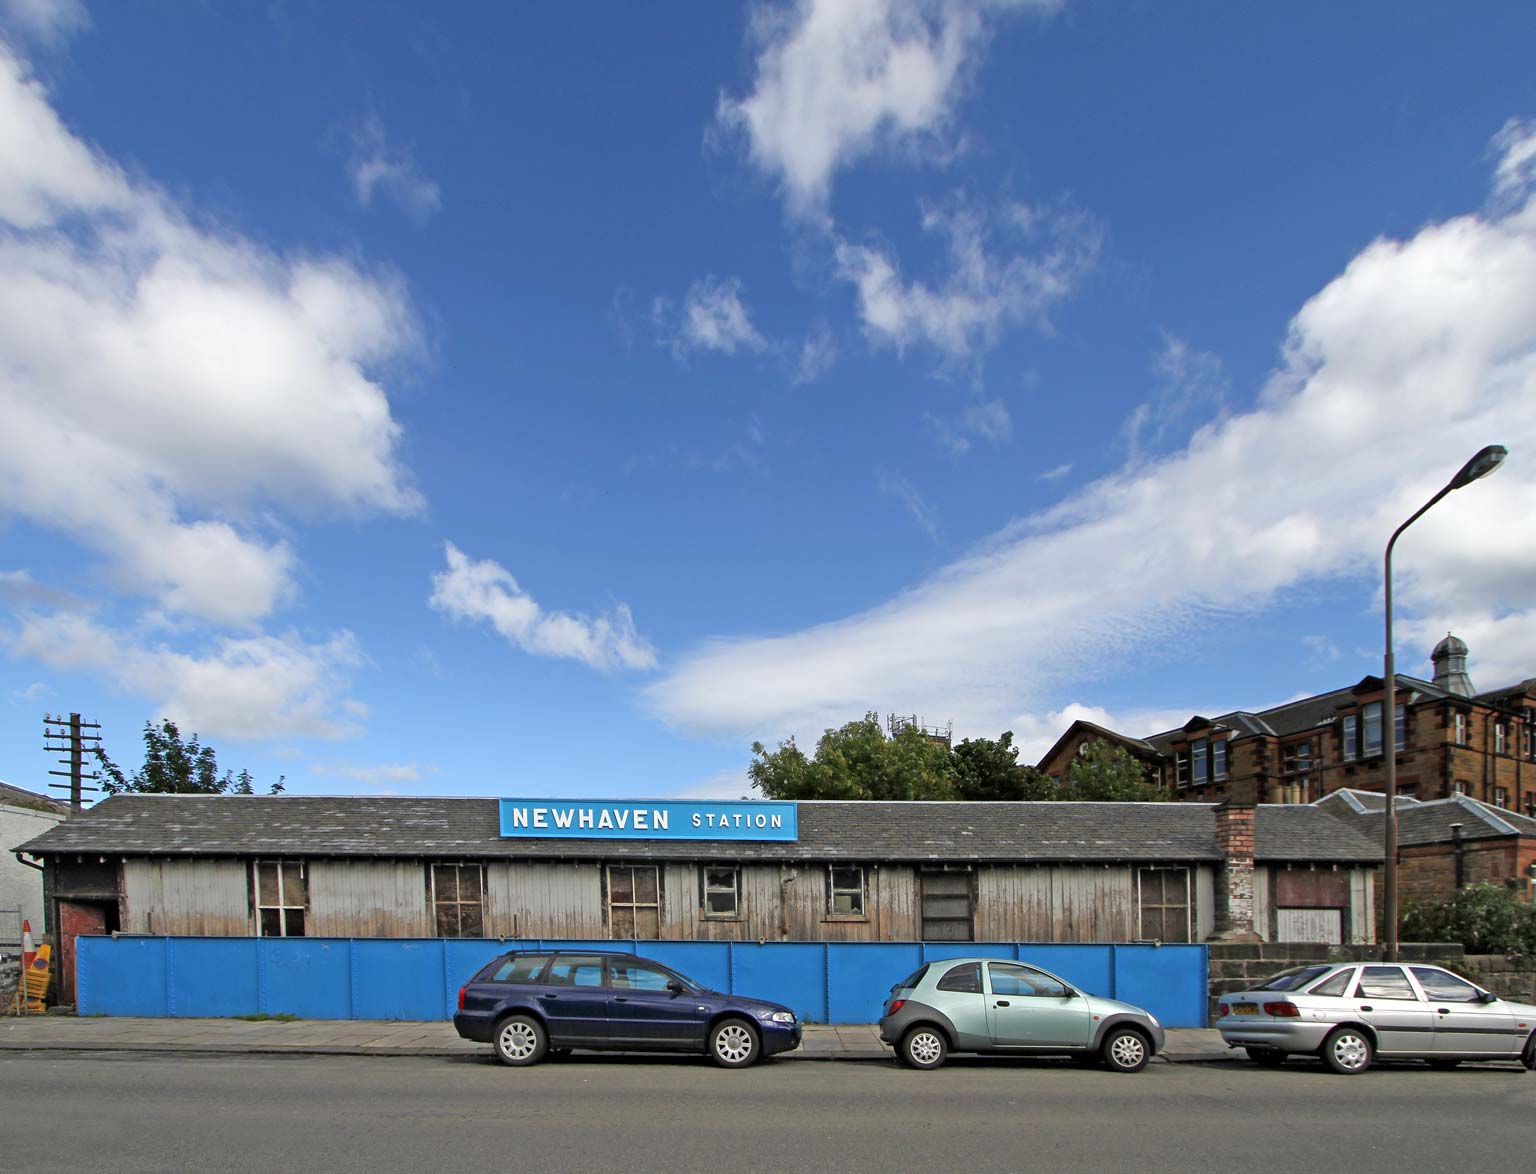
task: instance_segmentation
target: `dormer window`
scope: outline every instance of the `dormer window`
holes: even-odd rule
[[[1367,758],[1380,755],[1382,751],[1382,704],[1377,702],[1363,706],[1364,732],[1362,755]]]
[[[1227,743],[1225,739],[1213,740],[1211,747],[1212,757],[1212,777],[1216,780],[1224,780],[1227,776]]]
[[[1190,784],[1191,770],[1191,757],[1189,749],[1185,748],[1175,751],[1175,762],[1176,784],[1180,789],[1186,787]]]
[[[1355,714],[1348,714],[1342,718],[1342,757],[1344,761],[1353,761],[1358,758],[1359,724],[1359,717]]]

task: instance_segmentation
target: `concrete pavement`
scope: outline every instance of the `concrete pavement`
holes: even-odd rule
[[[459,1039],[450,1022],[101,1017],[41,1016],[0,1018],[0,1050],[132,1051],[362,1055],[451,1056],[488,1052],[488,1046]],[[780,1057],[789,1060],[883,1061],[892,1059],[892,1051],[880,1042],[875,1025],[836,1026],[807,1024],[801,1048]],[[1209,1062],[1243,1058],[1243,1053],[1230,1051],[1213,1029],[1168,1029],[1166,1051],[1158,1058],[1171,1062]]]

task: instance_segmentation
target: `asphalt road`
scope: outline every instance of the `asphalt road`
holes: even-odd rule
[[[1536,1076],[1510,1066],[1469,1067],[1445,1074],[1407,1066],[1344,1079],[1300,1063],[1273,1072],[1242,1065],[1156,1065],[1128,1077],[1057,1062],[954,1062],[939,1072],[919,1073],[879,1064],[779,1062],[731,1073],[694,1060],[580,1057],[515,1071],[481,1059],[2,1053],[0,1062],[0,1167],[7,1170],[261,1172],[289,1169],[345,1174],[408,1171],[584,1172],[789,1170],[1074,1171],[1220,1171],[1278,1169],[1323,1173],[1529,1170],[1536,1129]]]

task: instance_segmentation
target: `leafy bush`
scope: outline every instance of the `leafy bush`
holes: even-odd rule
[[[1523,900],[1513,889],[1490,883],[1480,883],[1463,887],[1450,902],[1419,902],[1408,908],[1403,917],[1400,934],[1404,941],[1460,942],[1470,954],[1536,954],[1536,904]]]

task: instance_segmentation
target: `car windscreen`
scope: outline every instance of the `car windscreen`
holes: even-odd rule
[[[1267,991],[1288,991],[1297,990],[1328,971],[1330,966],[1311,966],[1285,970],[1252,989]]]

